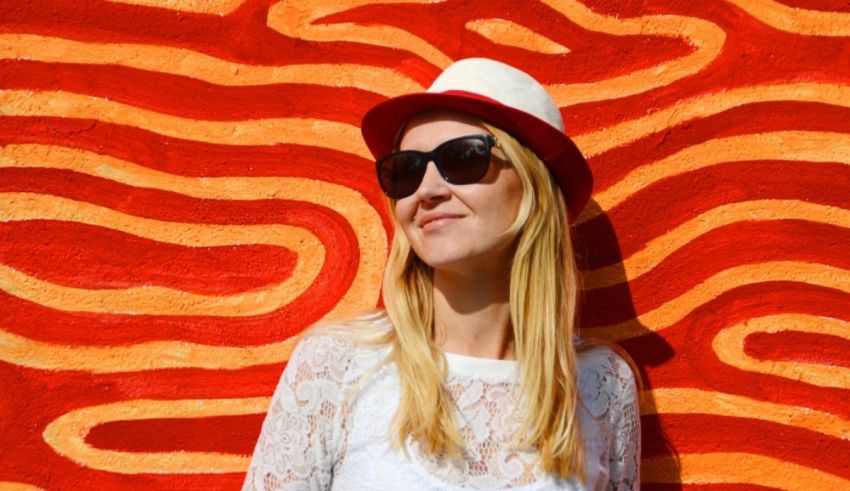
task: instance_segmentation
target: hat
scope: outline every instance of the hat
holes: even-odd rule
[[[406,122],[417,114],[436,109],[455,110],[477,116],[506,131],[532,150],[546,165],[563,192],[570,218],[575,219],[587,203],[592,189],[592,176],[585,158],[564,131],[564,124],[558,107],[542,85],[526,73],[504,63],[484,58],[470,58],[457,61],[444,70],[424,93],[407,94],[383,101],[368,111],[362,120],[361,129],[366,144],[376,158],[393,151],[397,134]]]

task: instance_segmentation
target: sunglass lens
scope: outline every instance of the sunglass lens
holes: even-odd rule
[[[395,199],[401,199],[415,192],[422,180],[425,170],[421,157],[416,152],[397,152],[382,159],[378,162],[378,171],[380,184],[388,197]]]
[[[490,161],[490,148],[486,142],[478,138],[464,138],[445,143],[440,149],[437,159],[440,163],[446,180],[454,184],[469,184],[480,180],[486,174]]]

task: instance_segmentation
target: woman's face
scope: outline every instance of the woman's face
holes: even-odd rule
[[[470,272],[482,268],[505,268],[510,266],[513,251],[512,247],[513,237],[503,235],[516,218],[522,194],[521,184],[518,177],[500,149],[493,146],[490,166],[485,176],[477,183],[458,185],[449,183],[443,179],[433,162],[429,162],[421,184],[413,194],[396,201],[394,212],[400,226],[418,257],[432,268]],[[430,151],[447,140],[469,135],[489,134],[476,118],[453,112],[435,112],[415,117],[406,126],[399,145],[400,150]]]

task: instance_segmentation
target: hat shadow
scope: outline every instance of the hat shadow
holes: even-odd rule
[[[646,368],[659,366],[672,359],[675,354],[673,347],[661,336],[639,321],[626,274],[617,234],[608,216],[592,198],[585,207],[595,217],[573,226],[573,243],[578,266],[586,280],[589,276],[588,272],[605,268],[605,287],[583,289],[579,312],[578,326],[582,336],[608,344],[616,344],[632,358],[633,367],[639,373],[643,390],[641,397],[641,457],[642,461],[653,460],[650,475],[660,478],[663,482],[648,483],[653,489],[682,490],[679,454],[665,433],[652,392],[653,383]],[[621,326],[619,340],[612,339],[603,327],[613,325]]]

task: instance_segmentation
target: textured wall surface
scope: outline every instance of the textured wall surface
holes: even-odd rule
[[[0,414],[0,487],[14,489],[113,489],[238,488],[272,391],[299,331],[321,318],[373,308],[379,301],[380,276],[391,230],[357,126],[364,110],[386,97],[420,89],[455,58],[482,55],[507,61],[533,74],[551,89],[580,148],[588,155],[597,180],[593,201],[576,225],[587,291],[581,322],[589,333],[619,341],[637,361],[648,386],[642,405],[644,489],[850,489],[850,93],[850,3],[843,0],[623,0],[455,1],[239,0],[0,1]]]

